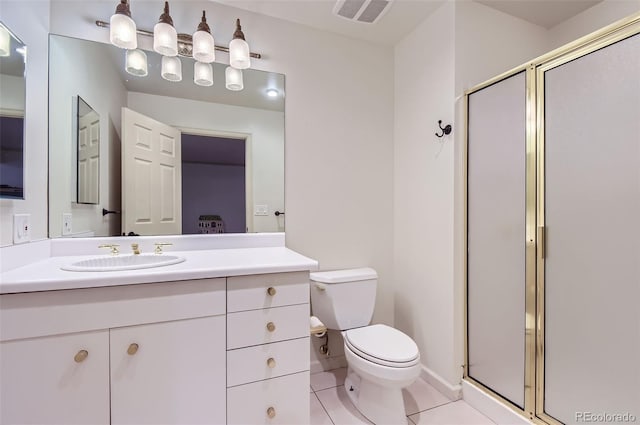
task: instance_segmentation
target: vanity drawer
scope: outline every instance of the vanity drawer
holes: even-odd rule
[[[309,370],[309,337],[227,351],[227,386],[234,386]]]
[[[309,371],[286,376],[234,387],[227,390],[227,424],[231,425],[288,424],[293,425],[308,424],[310,416],[309,401],[309,384]]]
[[[227,307],[229,312],[234,312],[306,303],[309,303],[309,272],[293,272],[291,273],[279,273],[231,277],[227,278]]]
[[[231,313],[227,314],[227,349],[239,348],[256,345],[309,336],[309,303],[291,306]]]

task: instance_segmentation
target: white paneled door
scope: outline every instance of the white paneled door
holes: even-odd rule
[[[89,113],[79,118],[78,139],[78,203],[98,204],[99,200],[99,173],[100,151],[99,135],[100,125],[99,116],[95,113]]]
[[[122,143],[122,220],[124,233],[133,232],[140,235],[182,234],[181,181],[181,132],[177,129],[127,108],[122,108],[122,126],[123,130]]]

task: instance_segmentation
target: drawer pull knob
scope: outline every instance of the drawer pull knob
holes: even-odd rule
[[[272,419],[276,416],[276,412],[274,407],[269,407],[267,410],[267,416],[271,419]]]
[[[134,343],[130,344],[127,350],[127,353],[130,355],[135,355],[137,352],[139,348],[139,346],[137,343]]]
[[[266,326],[267,330],[270,332],[274,332],[276,328],[275,324],[272,322],[268,322]]]
[[[276,362],[274,358],[270,358],[267,360],[267,364],[269,368],[275,368],[276,364]]]
[[[87,350],[80,350],[74,357],[74,361],[78,363],[80,363],[84,361],[88,356],[89,354]]]
[[[273,287],[269,287],[267,290],[268,295],[273,296],[276,294],[276,289]]]

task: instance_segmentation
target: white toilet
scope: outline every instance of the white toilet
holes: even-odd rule
[[[311,273],[311,299],[313,314],[317,317],[330,329],[341,330],[344,340],[344,349],[348,366],[345,388],[355,407],[368,419],[376,425],[407,424],[402,394],[402,388],[409,386],[417,379],[421,372],[420,357],[417,345],[410,337],[398,330],[382,324],[370,325],[375,303],[377,282],[377,272],[370,268],[351,269]]]

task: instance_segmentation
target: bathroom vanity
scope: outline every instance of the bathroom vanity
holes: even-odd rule
[[[272,247],[200,250],[174,252],[187,260],[181,263],[153,269],[103,272],[71,272],[60,270],[61,266],[83,256],[55,256],[3,273],[0,288],[0,422],[4,424],[20,423],[111,424],[135,423],[218,424],[307,423],[309,415],[309,271],[317,268],[316,262],[282,247]]]

